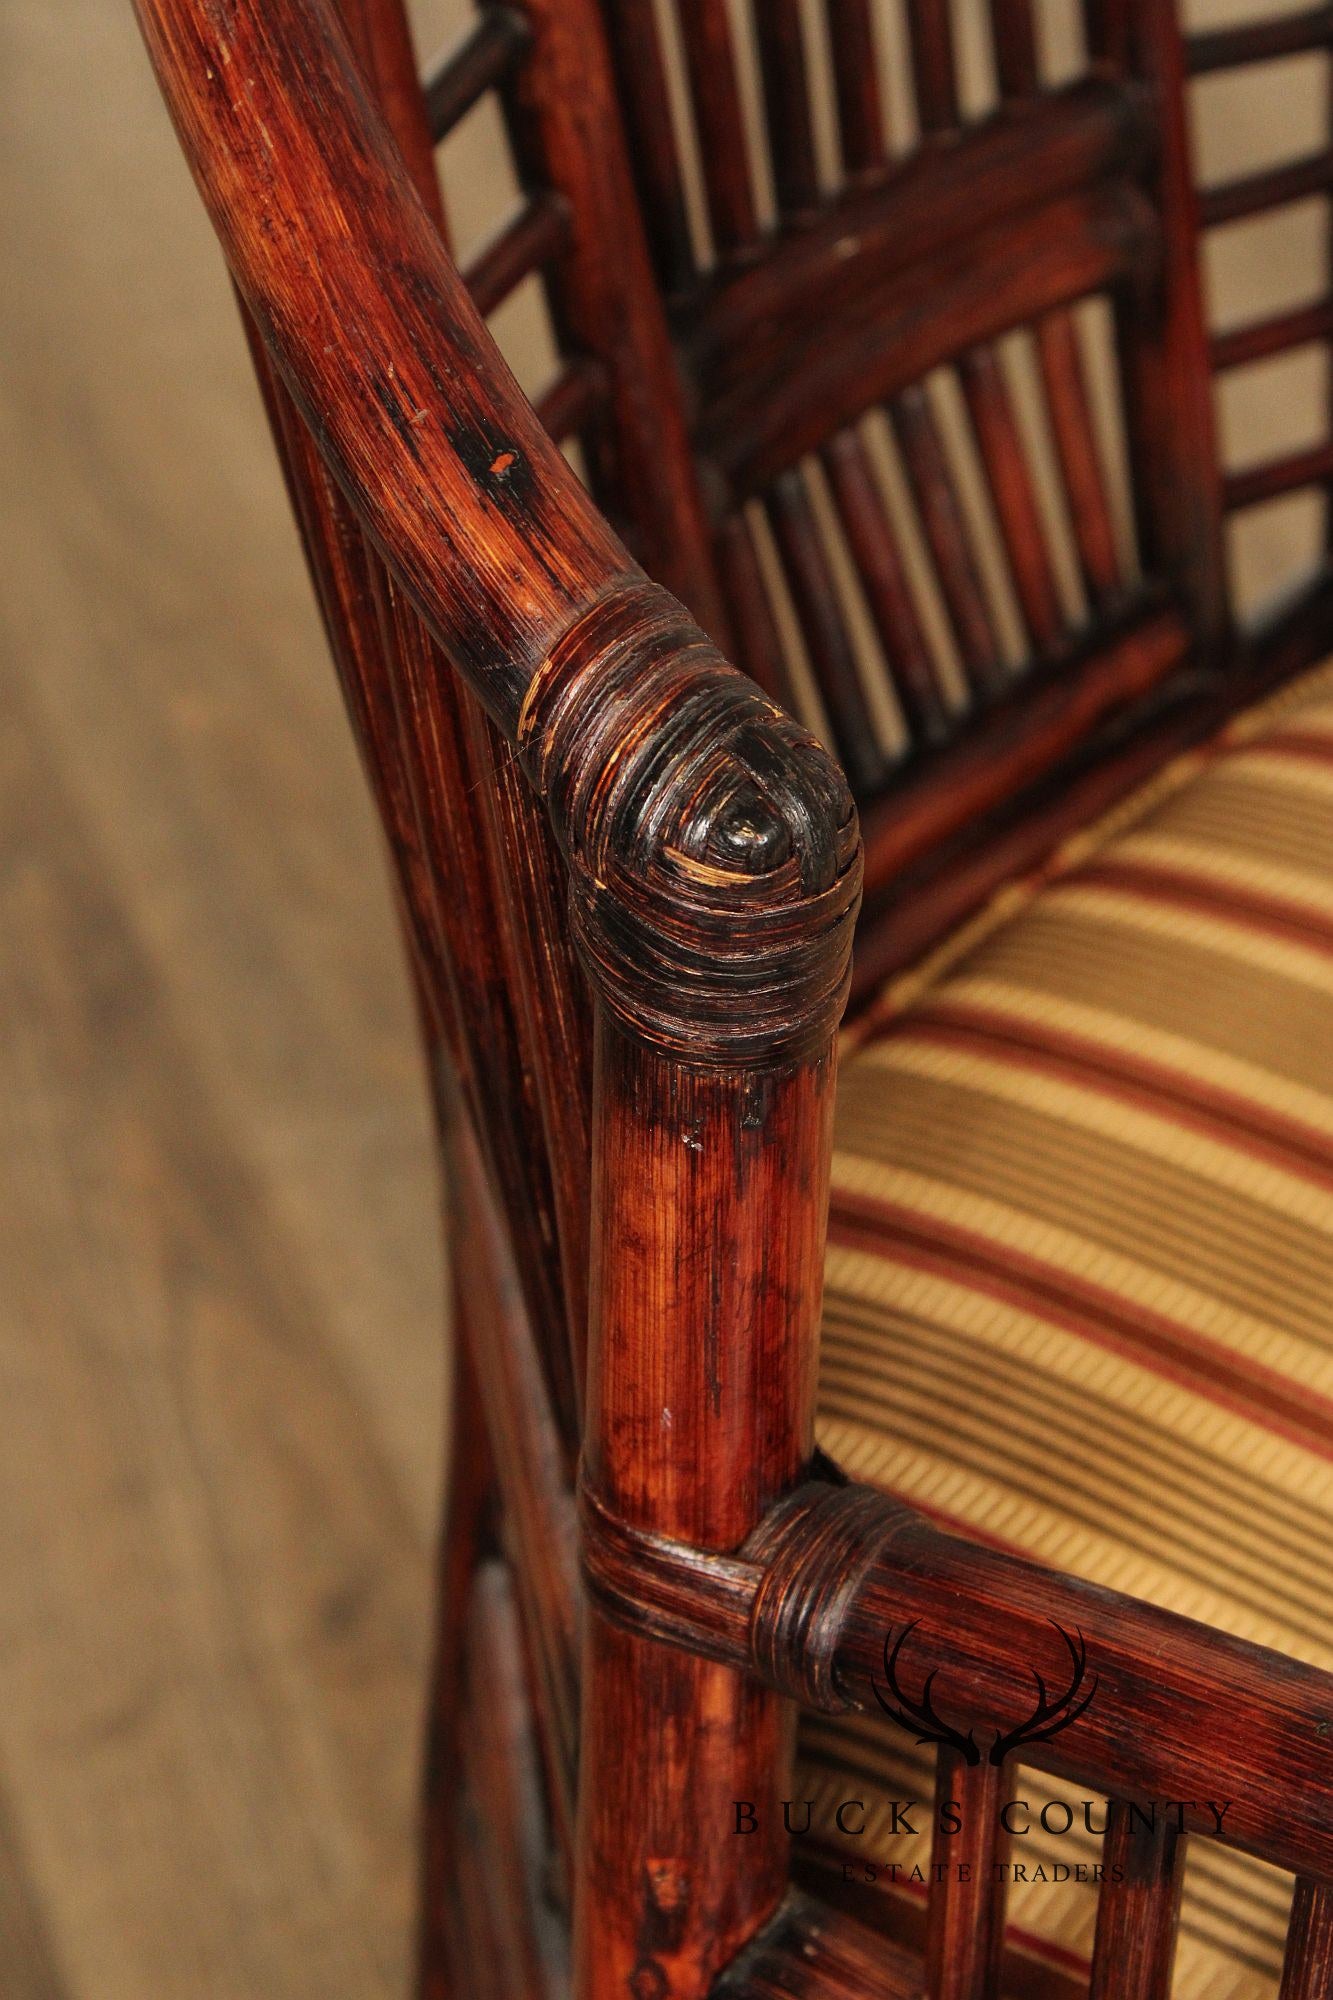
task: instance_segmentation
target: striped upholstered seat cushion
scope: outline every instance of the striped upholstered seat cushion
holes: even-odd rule
[[[992,911],[931,975],[887,994],[843,1060],[822,1379],[822,1443],[852,1473],[898,1491],[946,1523],[1333,1669],[1333,673],[1326,667],[1239,724]],[[1176,1991],[1192,2000],[1247,2000],[1274,1990],[1287,1901],[1281,1877],[1209,1843],[1189,1861]],[[860,1860],[925,1862],[929,1844],[890,1833],[890,1801],[931,1796],[926,1756],[895,1726],[862,1718],[806,1724],[801,1797],[815,1799],[814,1830],[837,1843],[832,1811],[843,1798],[866,1800],[866,1832],[843,1846]],[[1096,1840],[1079,1834],[1014,1843],[1032,1878],[1011,1891],[1010,1922],[1055,1966],[1087,1958],[1096,1899],[1072,1865],[1096,1860]],[[1029,1778],[1015,1795],[1079,1797],[1078,1788]]]

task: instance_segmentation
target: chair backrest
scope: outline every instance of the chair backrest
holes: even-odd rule
[[[1327,490],[1333,446],[1324,442],[1231,472],[1218,462],[1213,379],[1328,340],[1328,305],[1302,305],[1209,335],[1201,302],[1200,247],[1210,233],[1285,210],[1329,185],[1328,148],[1198,193],[1187,133],[1189,84],[1330,47],[1319,10],[1183,37],[1177,0],[814,0],[519,0],[482,9],[473,35],[432,73],[433,132],[449,132],[489,86],[507,107],[526,204],[472,273],[486,305],[533,269],[547,285],[566,369],[546,408],[559,436],[576,430],[594,493],[650,571],[680,593],[728,654],[838,752],[863,813],[867,899],[858,937],[853,1006],[962,919],[988,892],[1134,783],[1262,679],[1228,585],[1228,522],[1288,492]],[[1315,548],[1314,594],[1329,597],[1321,547]],[[1324,602],[1309,644],[1333,625]]]
[[[958,44],[950,0],[823,0],[734,8],[718,0],[541,0],[481,9],[474,31],[433,70],[427,93],[433,139],[445,137],[490,87],[502,92],[525,194],[521,210],[467,273],[485,310],[535,270],[545,276],[565,367],[541,408],[556,438],[578,435],[593,492],[650,571],[684,597],[724,650],[837,752],[865,818],[868,910],[859,947],[857,996],[957,921],[1006,871],[1038,855],[1085,804],[1069,788],[1113,752],[1122,774],[1095,780],[1109,796],[1151,761],[1134,734],[1198,692],[1200,672],[1220,667],[1232,631],[1223,557],[1224,488],[1215,447],[1183,98],[1183,48],[1171,0],[1107,0],[1080,17],[1034,0],[997,0],[963,13],[973,37]]]

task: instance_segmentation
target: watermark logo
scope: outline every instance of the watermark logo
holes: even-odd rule
[[[963,1832],[967,1814],[980,1812],[993,1822],[998,1847],[989,1867],[992,1881],[1024,1883],[1094,1883],[1125,1880],[1124,1866],[1114,1859],[1086,1859],[1079,1843],[1104,1838],[1111,1820],[1108,1798],[1001,1797],[999,1782],[957,1786],[964,1798],[917,1799],[834,1798],[824,1786],[818,1798],[781,1801],[784,1832],[840,1854],[844,1882],[870,1885],[882,1880],[917,1885],[944,1879],[971,1880],[972,1859],[950,1860],[948,1842]],[[939,1689],[944,1663],[931,1661],[919,1619],[886,1631],[883,1644],[883,1679],[871,1682],[880,1711],[922,1746],[933,1744],[951,1749],[965,1766],[1001,1768],[1013,1752],[1057,1738],[1087,1711],[1097,1692],[1100,1677],[1090,1673],[1084,1633],[1049,1620],[1064,1657],[1059,1673],[1028,1663],[1031,1692],[1025,1717],[1007,1730],[988,1719],[967,1717]],[[1122,1801],[1130,1832],[1201,1826],[1218,1838],[1233,1801],[1129,1799]],[[735,1800],[732,1833],[743,1838],[760,1830],[761,1810],[753,1801]],[[915,1862],[894,1853],[897,1841],[924,1837],[932,1841],[931,1858]],[[1049,1846],[1069,1838],[1074,1843],[1069,1860],[1056,1859]],[[1015,1859],[1008,1843],[1030,1840],[1034,1846]]]
[[[977,1725],[969,1726],[965,1733],[941,1716],[934,1705],[934,1687],[941,1668],[931,1667],[915,1700],[904,1688],[900,1675],[900,1660],[907,1642],[921,1622],[913,1619],[894,1640],[891,1627],[885,1636],[883,1651],[886,1686],[873,1682],[874,1695],[882,1711],[923,1745],[931,1743],[952,1747],[969,1767],[983,1763],[983,1752],[977,1743]],[[1029,1667],[1037,1698],[1027,1719],[1006,1732],[996,1727],[984,1761],[997,1767],[1021,1744],[1048,1741],[1084,1714],[1099,1686],[1095,1675],[1086,1692],[1082,1692],[1087,1670],[1087,1647],[1081,1631],[1071,1632],[1050,1620],[1069,1654],[1070,1673],[1062,1692],[1052,1693],[1037,1668]]]

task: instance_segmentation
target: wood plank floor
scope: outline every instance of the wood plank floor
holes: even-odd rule
[[[0,1993],[4,2000],[368,2000],[405,1993],[412,1893],[411,1835],[444,1372],[435,1180],[407,994],[378,851],[220,267],[122,0],[6,0],[0,11],[0,270],[0,1348]]]

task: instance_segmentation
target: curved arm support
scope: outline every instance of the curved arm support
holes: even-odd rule
[[[360,76],[329,0],[135,0],[145,38],[189,161],[239,288],[332,473],[450,660],[521,753],[573,865],[576,926],[595,982],[620,1024],[661,1047],[711,1063],[781,1058],[825,1042],[842,1009],[859,884],[859,839],[847,787],[830,757],[720,658],[675,598],[645,580],[541,426],[487,332]],[[738,1028],[726,1018],[743,993],[747,1018]]]
[[[810,1447],[833,1095],[833,1035],[846,995],[860,880],[860,836],[846,784],[828,754],[721,658],[675,597],[645,580],[548,438],[493,345],[355,65],[330,0],[135,0],[151,56],[239,290],[331,476],[449,664],[471,687],[534,782],[569,862],[573,927],[598,999],[592,1116],[588,1365],[582,1463],[606,1501],[715,1548],[738,1541],[799,1475]],[[718,1865],[702,1858],[727,1802],[778,1772],[785,1754],[781,1704],[739,1677],[686,1656],[665,1660],[594,1617],[585,1630],[575,1877],[574,1986],[581,2000],[641,1991],[692,2000],[768,1917],[786,1889],[787,1854],[780,1831]],[[442,733],[453,727],[431,647],[415,646],[401,734],[434,711]]]
[[[634,566],[538,422],[478,314],[357,67],[330,0],[134,0],[146,43],[191,168],[237,285],[327,463],[426,621],[510,738],[528,682],[551,645],[591,600]]]

